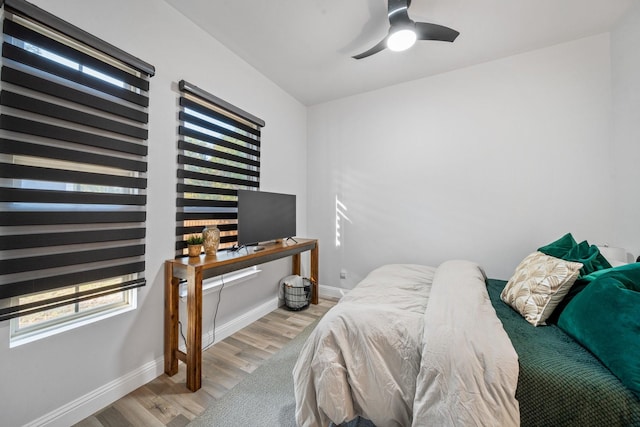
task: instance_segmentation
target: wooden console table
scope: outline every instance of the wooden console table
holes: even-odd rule
[[[165,261],[165,309],[164,332],[164,365],[166,374],[173,377],[178,371],[178,359],[187,365],[186,385],[189,390],[196,391],[201,388],[202,336],[202,280],[289,256],[293,257],[292,274],[300,274],[300,253],[311,250],[310,278],[312,285],[312,304],[318,304],[318,241],[314,239],[300,239],[296,238],[297,242],[289,240],[263,246],[264,250],[256,251],[253,246],[234,252],[221,252],[213,256],[185,257]],[[187,318],[186,353],[178,349],[179,292],[179,284],[182,279],[187,280]]]

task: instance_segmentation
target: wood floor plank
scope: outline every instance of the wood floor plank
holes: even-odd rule
[[[134,426],[139,426],[160,427],[165,425],[151,413],[131,394],[130,394],[115,402],[112,406],[117,410]]]
[[[230,390],[314,321],[325,314],[337,301],[329,299],[320,299],[318,305],[312,305],[302,311],[290,311],[284,308],[280,308],[212,346],[203,352],[202,377],[202,388],[196,392],[189,391],[185,386],[186,376],[185,364],[179,363],[178,373],[172,377],[163,374],[100,411],[76,424],[74,427],[127,427],[150,426],[183,427]]]
[[[238,355],[242,354],[239,352],[232,354],[221,352],[208,352],[203,355],[203,364],[205,359],[210,363],[222,363],[226,366],[232,367],[240,370],[245,373],[251,373],[259,365],[245,360]]]
[[[271,354],[271,355],[277,351],[281,348],[282,344],[275,346],[275,343],[267,339],[263,339],[263,337],[258,333],[248,330],[243,329],[235,334],[236,338],[250,345],[254,346]]]
[[[202,389],[195,392],[189,391],[185,386],[184,378],[182,382],[174,382],[175,377],[169,377],[165,374],[163,374],[145,386],[154,391],[157,395],[161,396],[178,408],[179,408],[182,414],[191,419],[203,411],[214,399],[212,396]]]
[[[133,425],[129,420],[115,408],[112,405],[100,413],[96,415],[96,419],[105,427],[128,427]]]
[[[254,364],[257,366],[261,365],[267,359],[272,356],[272,352],[267,352],[261,349],[258,349],[240,341],[233,337],[229,337],[229,339],[233,339],[238,345],[242,347],[241,349],[235,356],[241,359]]]
[[[76,427],[102,427],[105,425],[94,415],[87,418],[76,424]]]
[[[185,427],[190,421],[189,419],[184,416],[180,414],[180,415],[177,416],[167,424],[167,427]]]
[[[214,400],[212,401],[219,399],[225,395],[230,389],[225,387],[220,384],[214,379],[209,379],[206,376],[202,378],[202,389],[206,391]]]
[[[246,353],[250,352],[255,358],[261,360],[265,360],[269,358],[272,354],[272,353],[259,348],[253,344],[246,341],[247,340],[240,339],[239,335],[235,334],[223,340],[229,343],[235,347],[239,348],[241,350],[240,353]]]
[[[143,386],[133,391],[130,396],[136,399],[137,401],[160,421],[165,425],[172,421],[175,417],[179,415],[180,411],[176,408],[167,400],[161,396],[159,396],[154,393],[147,387]]]

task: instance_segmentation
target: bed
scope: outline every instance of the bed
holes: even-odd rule
[[[539,328],[533,327],[515,311],[501,301],[500,294],[507,282],[488,279],[488,291],[497,314],[501,320],[519,357],[520,369],[516,397],[520,404],[521,426],[640,426],[640,400],[613,375],[595,356],[560,329],[555,323]]]
[[[488,280],[479,265],[470,261],[446,261],[437,267],[401,264],[383,266],[373,271],[325,315],[304,345],[293,372],[298,426],[423,426],[427,425],[546,426],[640,426],[640,393],[614,365],[603,362],[573,337],[555,323],[558,319],[544,303],[545,316],[542,321],[524,317],[529,307],[516,309],[503,301],[512,281]],[[622,343],[631,354],[625,359],[632,370],[629,375],[633,381],[640,372],[637,349],[640,320],[636,304],[635,318],[631,319],[632,341]],[[608,282],[606,273],[598,282],[588,275],[600,270],[620,275],[618,269],[594,264],[575,277],[572,285],[581,281],[581,291],[591,283]],[[563,313],[578,304],[580,292],[570,296],[566,290],[554,303],[558,307],[564,300]],[[632,265],[632,279],[639,287],[624,290],[633,293],[630,304],[638,303],[634,295],[640,293],[640,268]],[[580,269],[589,264],[566,261],[567,265]],[[616,326],[611,333],[624,336]]]

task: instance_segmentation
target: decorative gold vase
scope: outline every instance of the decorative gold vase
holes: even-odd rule
[[[188,245],[188,256],[191,257],[196,257],[200,256],[202,249],[202,245],[200,244],[196,244],[198,245]]]
[[[216,255],[219,246],[220,240],[220,230],[214,225],[212,226],[208,226],[203,229],[202,233],[204,249],[206,255]]]

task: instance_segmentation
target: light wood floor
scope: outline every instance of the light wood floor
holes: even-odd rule
[[[321,299],[318,305],[312,305],[305,310],[297,312],[280,308],[214,345],[203,353],[202,369],[203,373],[202,388],[196,392],[190,392],[185,386],[185,364],[179,363],[179,373],[171,378],[164,374],[100,411],[78,423],[76,427],[92,427],[161,426],[180,427],[185,425],[200,414],[211,404],[222,396],[292,339],[306,327],[336,304],[335,300]]]

